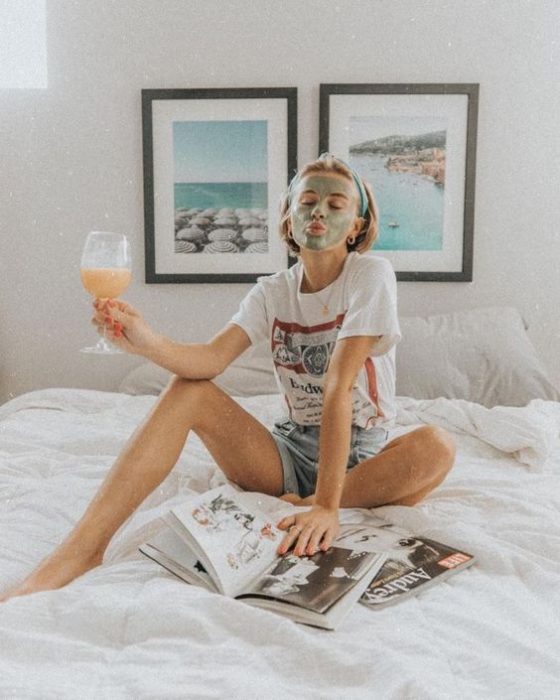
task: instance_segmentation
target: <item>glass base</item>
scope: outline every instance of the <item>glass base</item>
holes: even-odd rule
[[[95,346],[86,347],[79,350],[83,353],[96,354],[102,354],[106,355],[119,354],[125,354],[121,350],[107,342],[104,338],[101,338]]]

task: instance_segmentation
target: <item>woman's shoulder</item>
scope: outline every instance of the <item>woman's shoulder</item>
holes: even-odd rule
[[[353,253],[350,261],[350,270],[355,274],[360,274],[364,273],[371,274],[389,274],[394,275],[394,271],[391,262],[385,257],[375,254],[370,251],[362,253]]]
[[[257,282],[267,291],[271,292],[277,289],[284,289],[295,284],[297,286],[297,264],[272,274],[259,276]]]

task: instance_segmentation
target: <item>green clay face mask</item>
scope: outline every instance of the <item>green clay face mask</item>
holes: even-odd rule
[[[339,244],[346,239],[357,216],[356,207],[356,194],[354,184],[343,177],[327,175],[311,175],[302,178],[294,192],[291,207],[292,231],[293,239],[299,246],[312,250],[323,250]]]

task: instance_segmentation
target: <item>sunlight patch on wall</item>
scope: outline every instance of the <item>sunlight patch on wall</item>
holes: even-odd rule
[[[0,0],[0,89],[43,89],[48,87],[47,73],[46,26],[46,0]]]

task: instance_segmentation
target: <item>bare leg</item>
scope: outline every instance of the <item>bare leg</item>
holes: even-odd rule
[[[104,551],[116,531],[169,473],[179,458],[190,429],[197,433],[228,478],[239,484],[242,488],[277,495],[282,492],[283,481],[281,460],[274,441],[268,430],[211,382],[204,380],[188,380],[174,378],[147,417],[129,440],[82,517],[64,542],[19,585],[0,596],[0,602],[14,596],[61,587],[92,568],[101,564]]]
[[[368,508],[386,505],[415,505],[443,481],[453,464],[455,453],[455,445],[448,432],[436,426],[425,426],[402,436],[388,443],[379,454],[357,465],[346,475],[341,501],[341,507],[361,507]],[[296,494],[286,494],[283,499],[295,505],[311,505],[314,501],[314,494],[304,499],[299,498]]]

